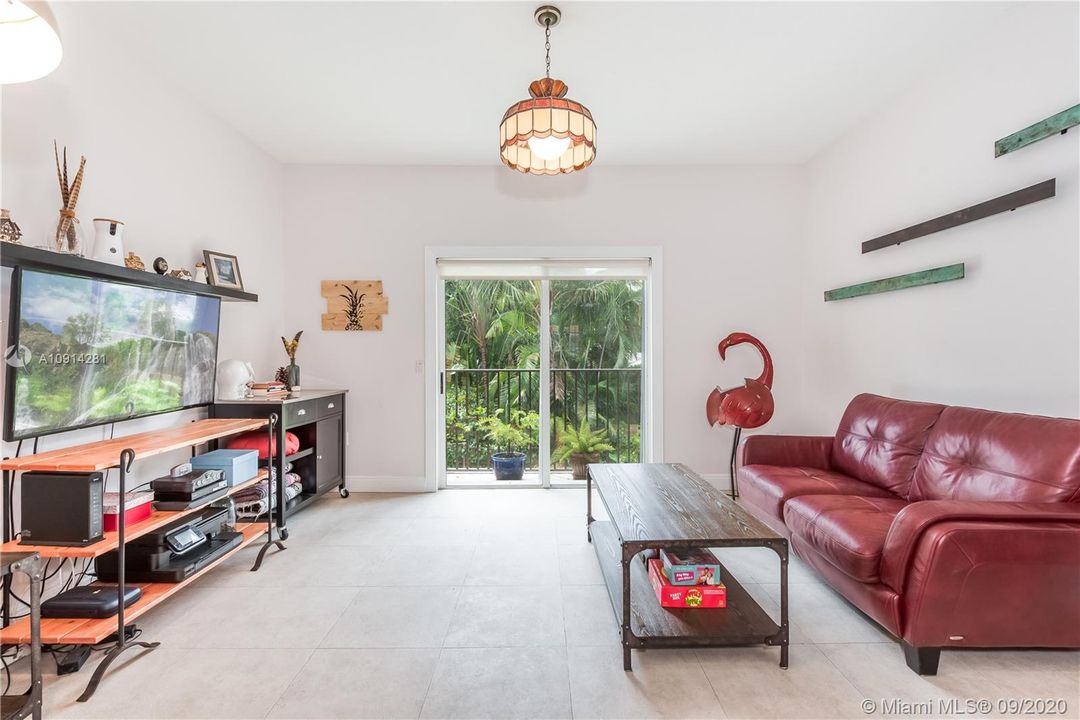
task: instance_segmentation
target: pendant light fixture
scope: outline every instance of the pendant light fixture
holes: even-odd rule
[[[596,151],[595,140],[596,128],[590,111],[578,102],[565,98],[568,89],[565,82],[550,77],[550,43],[551,29],[560,23],[561,12],[557,7],[547,5],[537,8],[534,14],[535,20],[545,30],[546,76],[529,84],[530,99],[515,103],[505,112],[500,128],[500,151],[503,164],[520,172],[541,175],[552,175],[568,173],[588,167],[594,160]]]
[[[33,2],[25,3],[18,0],[0,0],[0,84],[11,84],[32,81],[49,74],[60,64],[63,52],[55,21],[47,5],[43,2]]]

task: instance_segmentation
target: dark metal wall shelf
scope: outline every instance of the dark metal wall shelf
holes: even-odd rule
[[[863,254],[902,243],[1000,213],[1013,210],[1025,205],[1056,196],[1056,179],[1052,178],[1017,191],[900,230],[863,242],[861,247]]]
[[[3,243],[0,249],[0,264],[6,267],[37,269],[112,280],[145,287],[216,297],[226,301],[258,302],[258,294],[160,275],[153,272],[143,271],[85,258],[17,244]]]

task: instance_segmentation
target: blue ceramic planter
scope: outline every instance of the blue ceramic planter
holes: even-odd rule
[[[522,480],[524,473],[526,454],[518,452],[506,452],[504,453],[497,453],[492,455],[492,462],[496,480]]]

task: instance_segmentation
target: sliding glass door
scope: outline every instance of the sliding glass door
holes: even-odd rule
[[[537,485],[543,481],[539,472],[540,438],[540,282],[528,280],[483,279],[452,279],[444,281],[445,325],[444,350],[445,463],[448,485],[486,485],[494,481],[497,463],[501,482]],[[523,472],[519,478],[515,469],[519,464]]]
[[[549,443],[553,449],[549,468],[552,482],[580,481],[583,463],[600,461],[640,462],[641,450],[643,313],[644,281],[640,279],[605,279],[601,280],[555,280],[550,282],[550,309],[551,366],[547,391],[550,399]]]
[[[646,406],[648,264],[642,261],[566,260],[485,260],[451,261],[439,259],[439,327],[440,373],[437,399],[441,486],[562,486],[582,483],[585,462],[638,462],[642,461]]]

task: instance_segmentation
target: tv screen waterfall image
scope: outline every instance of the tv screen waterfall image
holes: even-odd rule
[[[212,403],[216,369],[220,299],[93,279],[26,270],[22,274],[18,305],[18,344],[8,349],[7,360],[12,378],[9,438],[26,437]]]

